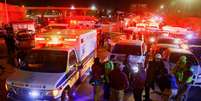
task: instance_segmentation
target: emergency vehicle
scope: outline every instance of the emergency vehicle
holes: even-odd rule
[[[40,35],[40,41],[46,41],[45,45],[42,47],[35,47],[29,54],[25,60],[23,64],[21,64],[20,69],[17,69],[15,73],[6,80],[6,86],[8,93],[7,97],[13,100],[28,101],[50,100],[57,99],[62,101],[66,101],[68,99],[69,93],[72,88],[76,82],[83,79],[88,71],[92,65],[95,57],[96,57],[96,46],[97,34],[95,30],[71,30],[63,29],[56,33],[54,29],[51,32]],[[68,37],[71,36],[71,38]]]
[[[16,33],[19,31],[24,30],[32,30],[33,32],[37,31],[35,29],[35,22],[30,20],[21,20],[23,21],[18,21],[12,22],[13,31]]]
[[[129,57],[129,61],[133,64],[131,65],[137,65],[135,64],[139,65],[135,68],[144,68],[145,59],[145,55],[147,51],[146,45],[143,41],[139,40],[123,40],[115,44],[113,48],[112,49],[110,56],[111,57],[109,58],[114,57],[113,61],[116,62],[123,62]],[[127,56],[128,54],[128,57]]]
[[[97,21],[98,21],[96,17],[92,16],[74,16],[66,18],[66,20],[70,27],[75,28],[83,28],[87,29],[94,28]]]

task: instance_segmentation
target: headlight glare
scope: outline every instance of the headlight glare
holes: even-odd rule
[[[60,91],[61,90],[54,89],[56,90],[51,90],[45,91],[44,95],[45,93],[45,96],[54,96],[55,97],[59,95]]]
[[[9,85],[7,84],[5,84],[6,91],[9,91],[10,89]]]
[[[58,96],[59,92],[59,90],[53,90],[52,93],[53,96]]]
[[[138,66],[132,66],[132,70],[134,73],[138,73],[139,71],[139,70]]]
[[[40,96],[40,92],[33,90],[34,91],[30,91],[29,94],[30,96],[35,98],[39,96]]]

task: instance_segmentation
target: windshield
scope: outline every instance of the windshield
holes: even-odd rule
[[[159,38],[158,43],[163,44],[175,44],[173,39],[160,39]]]
[[[188,44],[191,45],[201,45],[201,39],[193,39],[189,41]]]
[[[193,53],[197,56],[201,56],[201,47],[192,47],[190,48]]]
[[[186,56],[187,58],[187,62],[188,62],[193,65],[198,65],[198,63],[196,59],[193,55],[189,54],[179,53],[171,53],[169,61],[171,62],[169,63],[175,63],[176,65],[176,63],[179,59],[181,56]]]
[[[123,54],[137,55],[139,55],[137,56],[141,55],[141,47],[140,46],[132,45],[115,45],[112,51],[112,53]]]
[[[21,68],[24,70],[36,72],[40,72],[53,73],[60,73],[65,72],[67,64],[67,51],[66,53],[62,52],[54,51],[48,51],[36,50],[38,51],[34,50],[36,51],[32,51],[28,56],[25,61],[26,62],[26,66]]]

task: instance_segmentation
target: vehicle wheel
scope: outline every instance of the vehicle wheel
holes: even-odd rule
[[[68,86],[67,89],[66,87],[62,93],[61,100],[62,101],[69,101],[70,99],[70,88]]]

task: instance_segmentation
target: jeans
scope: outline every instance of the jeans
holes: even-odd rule
[[[145,84],[145,101],[150,101],[150,88],[153,88],[154,90],[154,82],[149,83]]]
[[[123,101],[124,95],[124,90],[116,90],[112,88],[111,87],[111,92],[110,101]]]
[[[135,101],[142,101],[142,95],[143,89],[134,89],[133,92],[134,97]]]
[[[100,95],[101,92],[101,86],[97,85],[94,85],[94,101],[101,101],[101,96],[100,98],[101,94]]]
[[[176,97],[176,101],[181,101],[182,99],[182,97],[185,93],[188,88],[188,84],[179,84],[179,87],[178,92]]]
[[[105,100],[109,100],[110,96],[110,87],[108,83],[105,83],[103,89],[104,87],[104,98]]]

